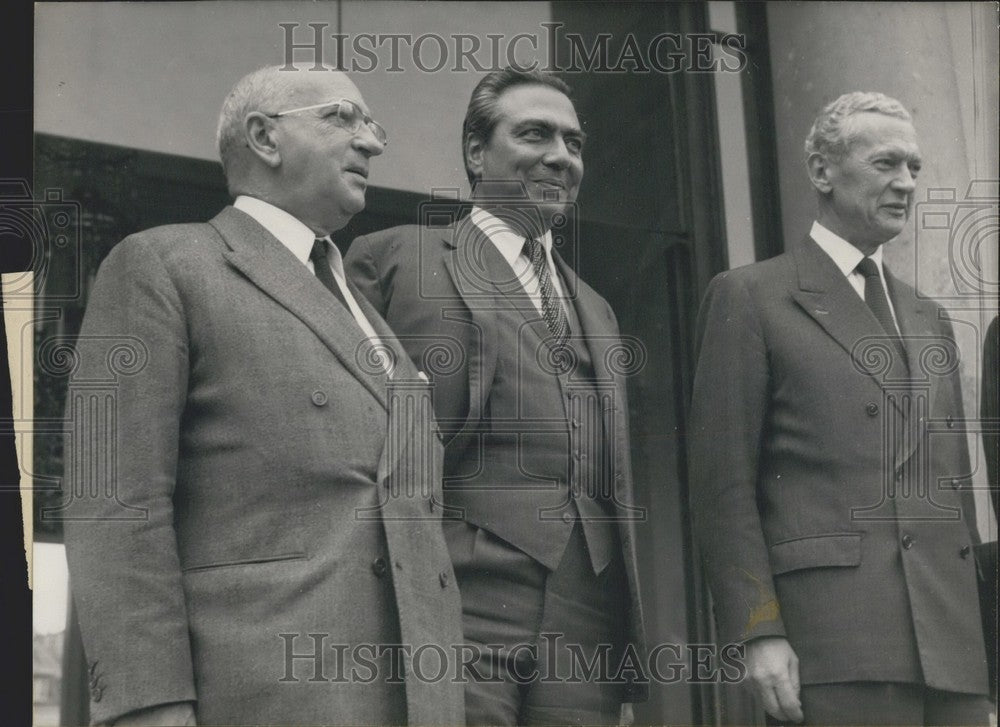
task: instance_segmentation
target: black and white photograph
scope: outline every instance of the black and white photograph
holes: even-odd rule
[[[5,548],[4,559],[27,559],[31,604],[31,663],[7,666],[30,675],[32,725],[997,725],[997,506],[1000,423],[998,308],[1000,301],[1000,5],[995,2],[696,2],[360,0],[200,0],[192,2],[35,2],[32,25],[30,176],[1,169],[0,238],[23,241],[24,265],[4,265],[2,292],[12,409],[0,432],[16,441],[17,481],[0,489],[22,516],[24,548]]]

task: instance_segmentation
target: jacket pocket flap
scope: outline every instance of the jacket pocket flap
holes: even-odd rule
[[[770,547],[770,559],[772,574],[776,575],[805,568],[858,566],[861,562],[861,533],[842,533],[805,537],[776,543]]]

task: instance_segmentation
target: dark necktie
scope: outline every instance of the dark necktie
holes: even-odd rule
[[[545,252],[541,243],[533,238],[528,237],[524,245],[524,253],[529,258],[538,281],[544,320],[549,331],[555,339],[557,345],[564,344],[569,333],[569,324],[565,310],[559,301],[555,297],[555,292],[546,258]]]
[[[350,310],[343,293],[332,272],[329,261],[327,243],[326,239],[315,239],[310,255],[310,259],[314,265],[315,275],[346,308]]]
[[[864,257],[855,269],[865,277],[864,296],[865,301],[891,340],[902,362],[907,366],[907,360],[901,337],[893,319],[887,296],[879,272],[877,263],[869,257]]]

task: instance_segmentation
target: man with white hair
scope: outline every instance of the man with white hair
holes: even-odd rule
[[[66,492],[96,494],[72,499],[65,507],[67,554],[90,676],[91,718],[98,724],[463,724],[463,692],[447,662],[419,663],[414,655],[461,642],[459,597],[439,519],[441,448],[431,416],[397,416],[396,404],[418,413],[427,388],[381,317],[344,277],[342,261],[329,236],[364,208],[370,160],[386,146],[385,133],[346,74],[270,67],[239,80],[225,101],[219,125],[219,149],[233,203],[208,223],[167,226],[135,234],[114,247],[97,276],[81,331],[67,405],[75,425],[67,441]],[[107,402],[87,394],[87,382],[107,380],[109,367],[118,375],[114,394],[115,430],[96,428]],[[110,473],[80,464],[96,461],[98,445],[114,453]],[[126,371],[113,364],[112,354],[126,348],[134,365]]]
[[[878,93],[845,93],[822,110],[806,140],[807,170],[818,201],[818,215],[805,241],[773,259],[719,274],[710,285],[699,315],[699,345],[690,424],[690,485],[694,524],[713,597],[720,641],[745,644],[749,681],[761,705],[774,719],[813,724],[986,724],[988,711],[986,671],[972,547],[977,541],[965,436],[955,343],[944,311],[892,275],[882,262],[882,246],[903,232],[909,218],[921,157],[910,115],[899,102]]]

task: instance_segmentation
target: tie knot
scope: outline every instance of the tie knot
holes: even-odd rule
[[[314,239],[314,243],[310,255],[310,260],[315,263],[317,259],[324,260],[328,257],[327,241],[322,238]]]
[[[856,270],[866,278],[879,277],[878,266],[874,260],[869,257],[865,257],[856,265]]]

